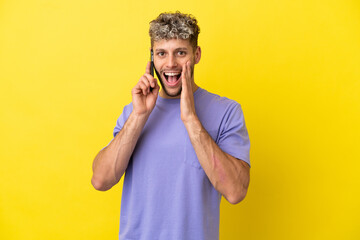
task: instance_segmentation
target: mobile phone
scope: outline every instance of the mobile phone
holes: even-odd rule
[[[150,68],[150,73],[154,78],[154,71],[158,80],[159,78],[160,80],[160,75],[156,69],[154,65],[154,56],[153,49],[151,49],[150,52],[150,59],[151,63]],[[151,89],[152,91],[152,88]]]
[[[150,69],[150,73],[154,78],[154,56],[152,48],[150,51],[150,58],[151,64]]]

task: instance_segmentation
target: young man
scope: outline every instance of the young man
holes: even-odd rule
[[[139,240],[162,239],[210,240],[219,238],[219,208],[222,195],[232,204],[237,204],[245,197],[249,183],[249,153],[250,143],[241,108],[239,104],[232,100],[212,94],[197,86],[194,80],[194,67],[201,59],[201,50],[197,43],[199,29],[196,19],[192,16],[177,12],[175,13],[163,13],[150,23],[151,47],[154,53],[154,65],[162,87],[161,91],[156,79],[150,74],[150,61],[147,65],[146,71],[132,90],[132,103],[126,106],[118,120],[114,132],[114,138],[109,145],[100,151],[94,160],[92,183],[97,190],[108,190],[117,183],[125,172],[121,210],[119,239],[135,239]]]

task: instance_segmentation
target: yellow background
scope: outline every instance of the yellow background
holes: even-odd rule
[[[202,58],[196,69],[196,82],[205,89],[236,100],[242,105],[251,141],[251,180],[247,198],[238,205],[231,205],[223,198],[221,205],[220,239],[360,239],[360,140],[360,2],[356,0],[293,0],[196,1],[188,0],[171,2],[159,0],[147,1],[43,0],[21,1],[1,0],[0,5],[0,129],[1,135],[0,162],[0,239],[117,239],[122,182],[108,192],[95,192],[90,183],[92,161],[97,152],[111,140],[113,128],[123,106],[131,101],[130,91],[144,71],[149,55],[148,23],[161,12],[178,10],[191,13],[197,17],[201,30],[198,42],[202,48]]]

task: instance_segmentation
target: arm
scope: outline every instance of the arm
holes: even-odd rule
[[[196,114],[192,90],[192,84],[190,68],[187,63],[183,68],[183,72],[181,100],[181,118],[186,128],[195,151],[201,165],[213,186],[218,191],[232,204],[237,204],[245,198],[249,184],[250,174],[249,165],[245,162],[234,157],[222,151],[203,127]]]
[[[125,171],[142,130],[149,116],[155,105],[159,89],[156,80],[150,74],[150,63],[148,63],[145,74],[140,79],[136,86],[132,89],[133,106],[133,110],[123,127],[120,131],[110,143],[110,144],[99,152],[95,158],[93,164],[93,175],[91,181],[95,189],[103,191],[109,190],[113,186],[118,183]],[[153,88],[150,92],[150,85]]]
[[[213,186],[218,191],[232,204],[237,204],[245,198],[249,183],[250,173],[249,165],[244,161],[237,159],[221,150],[204,128],[198,119],[194,118],[193,120],[185,123],[185,126],[188,132],[190,139],[200,163]]]
[[[131,156],[141,132],[141,131],[147,120],[147,116],[143,116],[135,114],[132,112],[129,117],[124,126],[116,136],[110,143],[110,144],[99,152],[95,158],[93,164],[93,174],[91,182],[95,189],[103,191],[109,190],[113,186],[118,183],[125,171],[128,165]]]

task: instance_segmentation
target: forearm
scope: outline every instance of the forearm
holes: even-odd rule
[[[100,151],[95,158],[93,164],[93,170],[92,183],[94,187],[98,190],[106,191],[116,184],[120,180],[126,169],[128,165],[129,161],[142,130],[147,120],[148,115],[139,115],[131,113],[128,119],[125,123],[123,127],[120,131],[110,143],[108,146]]]
[[[249,170],[246,163],[231,156],[221,150],[204,128],[199,120],[195,117],[190,121],[184,123],[197,156],[201,165],[213,186],[218,191],[231,203],[235,204],[241,201],[245,197],[249,183]]]

